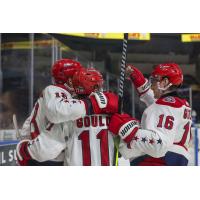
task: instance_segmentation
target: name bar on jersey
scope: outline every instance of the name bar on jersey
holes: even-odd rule
[[[181,41],[184,42],[199,42],[200,40],[200,33],[196,33],[194,34],[181,34]]]

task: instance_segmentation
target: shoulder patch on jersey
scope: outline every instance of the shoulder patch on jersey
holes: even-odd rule
[[[183,106],[184,105],[188,107],[189,107],[189,106],[188,102],[184,99],[181,99],[177,97],[167,96],[169,97],[166,97],[162,98],[162,97],[156,101],[156,104],[164,105],[172,107],[179,108]]]
[[[169,96],[162,99],[165,103],[166,102],[175,103],[176,101],[177,100],[173,97]]]

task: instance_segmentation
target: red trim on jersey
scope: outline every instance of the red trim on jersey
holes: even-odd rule
[[[137,127],[133,129],[133,131],[123,140],[127,143],[130,143],[131,141],[134,137],[139,128]]]
[[[174,143],[172,144],[176,145],[183,147],[187,152],[188,150],[185,146],[180,143]]]
[[[20,150],[20,154],[24,160],[30,160],[31,158],[31,157],[28,151],[28,142],[27,141],[22,143],[21,142]]]
[[[108,130],[104,129],[102,129],[96,136],[97,139],[100,139],[100,143],[101,159],[101,166],[108,166],[110,165],[109,156],[108,137]]]
[[[35,138],[40,134],[38,126],[36,120],[37,113],[39,108],[39,104],[38,102],[35,106],[34,110],[34,114],[31,120],[31,124],[33,124],[34,128],[34,132],[31,132],[31,138],[34,139]]]
[[[164,160],[160,158],[159,158],[147,157],[149,158],[145,158],[142,162],[140,162],[138,166],[166,166],[166,164]]]
[[[191,126],[189,121],[184,127],[185,132],[184,133],[180,141],[173,144],[175,144],[183,147],[187,150],[188,150],[185,146],[186,141],[188,137],[188,133],[189,135],[191,132]],[[189,141],[190,139],[189,137]],[[190,135],[189,136],[190,137]]]
[[[176,108],[179,108],[183,106],[183,105],[189,107],[189,106],[186,100],[185,99],[181,99],[177,97],[167,96],[169,97],[163,97],[159,98],[156,102],[156,104],[164,105]],[[170,100],[171,98],[171,102]]]
[[[83,99],[82,102],[83,102],[85,107],[86,115],[89,115],[89,110],[87,102],[86,103]]]
[[[78,137],[78,139],[82,141],[82,154],[83,162],[83,166],[91,166],[91,155],[90,146],[90,142],[89,131],[87,130],[83,131]]]

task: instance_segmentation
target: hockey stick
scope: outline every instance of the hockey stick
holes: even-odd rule
[[[21,138],[21,134],[20,134],[17,121],[16,114],[13,114],[13,122],[16,133],[16,138],[20,140]]]
[[[128,35],[128,33],[124,33],[123,45],[122,54],[120,70],[119,85],[119,89],[118,93],[119,99],[119,103],[118,112],[121,113],[122,113],[123,107],[123,101],[124,89],[125,73],[126,64],[127,54]],[[115,143],[114,160],[114,165],[117,166],[118,166],[118,158],[119,150],[118,152],[120,139],[121,138],[117,137],[115,139]]]
[[[121,113],[122,113],[123,107],[123,100],[124,88],[125,72],[126,63],[127,53],[127,49],[128,37],[128,33],[124,33],[123,45],[122,56],[120,70],[119,85],[119,89],[118,93],[119,97],[119,103],[118,112]]]

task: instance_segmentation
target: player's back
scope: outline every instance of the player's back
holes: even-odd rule
[[[94,115],[90,116],[86,116],[75,121],[71,123],[71,128],[67,127],[69,130],[65,131],[70,133],[67,143],[66,158],[66,165],[79,166],[89,166],[93,165],[100,166],[107,166],[112,165],[113,161],[114,153],[114,143],[112,134],[108,130],[108,126],[110,118],[108,115]]]
[[[41,162],[52,159],[56,159],[57,161],[57,157],[65,147],[66,146],[62,123],[56,123],[58,124],[53,123],[49,120],[47,116],[47,112],[49,112],[46,107],[47,102],[44,102],[49,100],[50,104],[52,101],[52,96],[56,96],[54,98],[59,100],[59,98],[63,101],[67,99],[67,98],[71,98],[71,96],[68,92],[61,88],[53,85],[49,85],[51,86],[46,87],[40,97],[37,101],[28,120],[30,121],[29,124],[30,135],[32,140],[29,146],[29,151],[32,157],[36,160]],[[59,160],[63,160],[63,156],[62,155],[59,159]]]

